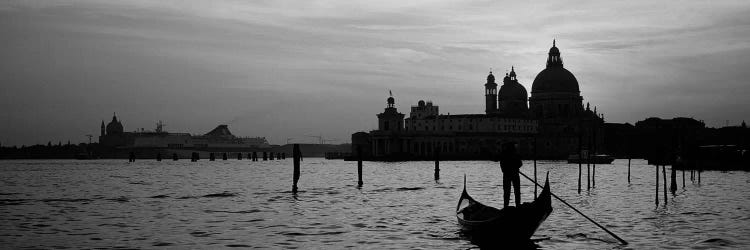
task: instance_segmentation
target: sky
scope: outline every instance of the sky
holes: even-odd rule
[[[577,76],[583,99],[603,113],[607,122],[632,123],[650,117],[694,117],[712,127],[737,124],[750,119],[750,1],[743,1],[470,1],[378,1],[194,0],[128,1],[13,0],[0,2],[0,144],[5,145],[27,145],[59,141],[86,142],[90,133],[96,142],[101,121],[109,122],[115,112],[127,131],[154,129],[157,121],[164,120],[166,131],[202,134],[223,123],[237,136],[264,136],[273,144],[318,142],[313,136],[322,136],[334,143],[348,143],[353,132],[373,130],[391,89],[399,111],[408,114],[409,108],[420,100],[433,100],[443,114],[480,113],[484,111],[483,85],[490,68],[499,76],[514,66],[521,84],[530,91],[534,77],[543,69],[552,40],[556,40],[567,69]]]

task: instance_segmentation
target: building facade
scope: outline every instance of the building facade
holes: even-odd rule
[[[392,96],[387,99],[385,111],[377,115],[379,128],[369,132],[366,140],[362,132],[356,133],[357,141],[353,140],[353,147],[369,148],[368,157],[377,160],[392,160],[431,159],[437,156],[444,159],[494,159],[500,152],[501,145],[515,142],[521,155],[527,158],[535,157],[545,159],[564,159],[582,149],[596,150],[603,140],[603,116],[583,105],[577,80],[573,74],[563,67],[562,58],[554,42],[549,51],[546,66],[536,77],[532,85],[531,98],[525,87],[518,82],[517,75],[513,67],[505,76],[499,88],[491,71],[484,84],[485,104],[485,114],[440,114],[439,107],[431,102],[419,101],[411,109],[408,117],[398,111]]]

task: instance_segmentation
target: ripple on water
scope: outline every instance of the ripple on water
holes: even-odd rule
[[[226,247],[241,248],[249,248],[253,247],[251,245],[241,244],[229,244],[225,245]]]
[[[706,247],[710,248],[715,247],[730,247],[736,244],[732,241],[726,239],[718,238],[711,238],[705,240],[699,241],[694,244],[698,247]]]
[[[218,197],[233,197],[238,195],[238,193],[230,192],[225,191],[225,192],[209,194],[201,196],[204,197],[209,198]]]
[[[455,161],[441,164],[441,180],[435,183],[432,173],[433,162],[368,163],[364,169],[365,185],[358,189],[351,162],[306,158],[303,165],[299,192],[294,196],[290,191],[290,161],[276,161],[166,162],[144,161],[126,164],[119,160],[65,161],[37,161],[31,166],[0,161],[0,221],[0,236],[18,248],[52,248],[56,247],[93,248],[104,246],[139,248],[190,248],[241,247],[336,249],[351,247],[411,249],[464,249],[473,247],[471,241],[460,237],[455,219],[455,203],[463,186],[463,174],[470,180],[469,191],[476,198],[496,207],[502,203],[501,174],[496,163]],[[745,233],[750,231],[746,191],[750,189],[750,172],[703,172],[703,185],[689,183],[675,196],[669,197],[669,204],[654,206],[653,166],[645,165],[645,161],[633,161],[631,184],[626,183],[627,161],[616,160],[614,164],[597,167],[597,187],[582,196],[576,193],[577,166],[556,162],[538,161],[539,172],[548,171],[554,192],[631,243],[628,247],[639,249],[659,248],[748,249],[750,245]],[[553,201],[554,211],[533,238],[545,249],[611,249],[619,246],[607,234],[593,227],[560,203]],[[530,199],[534,187],[522,181],[523,200]],[[50,241],[21,241],[30,235]],[[525,162],[522,171],[529,171],[530,162]],[[695,235],[705,235],[703,240]]]
[[[334,235],[343,234],[347,232],[341,231],[334,231],[332,232],[281,232],[280,234],[288,236],[317,236]]]
[[[354,227],[360,228],[364,228],[368,226],[367,225],[363,223],[353,223],[355,224],[350,224]]]
[[[205,213],[223,213],[242,214],[248,214],[262,212],[262,210],[256,209],[251,209],[249,210],[232,211],[220,210],[204,210]]]
[[[189,234],[194,237],[208,237],[217,233],[213,233],[202,231],[193,231],[195,232],[190,232]]]
[[[130,201],[130,199],[126,197],[122,196],[114,198],[110,198],[106,199],[106,200],[118,202],[122,203]]]

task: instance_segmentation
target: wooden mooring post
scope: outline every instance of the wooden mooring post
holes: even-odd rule
[[[701,174],[702,170],[698,169],[700,170],[697,170],[697,174],[698,184],[702,183],[701,182]]]
[[[534,182],[537,183],[537,159],[536,161],[537,156],[536,137],[535,137],[533,141],[534,145],[533,152],[533,174]],[[536,200],[537,196],[537,189],[538,189],[537,185],[534,185],[534,197]]]
[[[596,137],[597,139],[597,126],[595,126],[593,132],[593,144],[592,151],[594,159],[594,160],[592,163],[592,186],[595,187],[596,185],[596,180],[595,182],[596,174],[596,158],[597,142]]]
[[[631,181],[631,157],[629,154],[628,161],[628,165],[627,180],[629,184]]]
[[[685,171],[686,170],[682,169],[682,185],[684,190],[685,188]]]
[[[157,153],[156,160],[158,161],[162,161],[162,157],[161,153]]]
[[[663,186],[664,190],[663,191],[664,197],[664,201],[666,205],[667,203],[667,187],[666,170],[666,165],[663,164],[662,167]]]
[[[691,176],[691,180],[692,182],[696,182],[697,180],[697,170],[691,170],[692,174]]]
[[[628,162],[627,179],[629,185],[631,182],[631,168],[632,150],[633,152],[630,140],[628,140],[630,139],[626,140],[626,147],[628,159]]]
[[[578,188],[577,190],[579,195],[581,192],[581,188],[582,170],[582,157],[583,159],[582,150],[582,137],[580,133],[579,131],[578,150]]]
[[[267,161],[268,159],[268,157],[267,152],[263,152],[263,161]]]
[[[293,183],[292,192],[296,194],[298,189],[298,188],[297,184],[300,177],[300,163],[302,159],[302,157],[300,149],[299,144],[294,144],[293,149]]]
[[[674,165],[671,166],[670,185],[670,191],[674,197],[675,193],[676,194],[677,187],[676,174],[676,170],[674,166]]]
[[[435,150],[435,161],[434,174],[434,178],[436,181],[439,180],[439,173],[440,171],[439,166],[440,148],[441,147],[437,147]]]
[[[590,158],[590,151],[587,158],[587,191],[590,190],[591,186],[591,177]]]
[[[592,148],[591,143],[591,138],[588,138],[588,142],[587,155],[586,159],[587,161],[587,191],[590,190],[591,186],[591,167],[590,169],[591,163],[591,150]]]
[[[173,161],[177,161],[178,159],[178,155],[175,153],[173,153],[172,158]]]
[[[360,187],[363,185],[362,174],[363,166],[363,162],[362,149],[360,145],[357,145],[357,163],[358,183],[358,187]]]
[[[215,158],[215,153],[210,153],[209,156],[209,161],[215,161],[216,157]]]
[[[656,191],[655,198],[655,203],[658,207],[659,201],[659,166],[657,163],[655,166],[655,175],[656,179],[655,190]]]

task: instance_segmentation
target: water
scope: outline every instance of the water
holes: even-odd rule
[[[501,171],[494,162],[441,162],[441,180],[433,181],[433,162],[382,163],[364,162],[364,187],[357,189],[356,163],[308,158],[303,161],[299,195],[291,195],[291,160],[263,162],[239,161],[154,161],[142,160],[132,163],[122,160],[70,161],[0,161],[0,245],[10,248],[90,248],[103,247],[158,248],[162,246],[177,248],[218,248],[231,247],[324,249],[341,248],[408,249],[463,249],[476,247],[460,235],[455,216],[455,206],[462,187],[463,174],[467,175],[469,193],[486,204],[496,206],[502,205]],[[659,192],[660,206],[654,204],[654,168],[637,159],[632,162],[632,183],[627,183],[627,160],[616,160],[613,165],[597,165],[596,187],[586,192],[585,167],[582,194],[576,194],[578,166],[561,162],[538,162],[539,181],[548,170],[553,192],[628,241],[630,245],[623,247],[616,240],[554,199],[554,211],[533,237],[542,249],[642,249],[646,248],[681,249],[750,248],[750,172],[703,172],[700,184],[690,181],[688,172],[684,189],[679,171],[677,195],[668,194],[668,204],[663,205],[663,194]],[[533,197],[533,186],[522,178],[523,199],[527,201]],[[521,171],[532,174],[532,163],[527,161]]]

